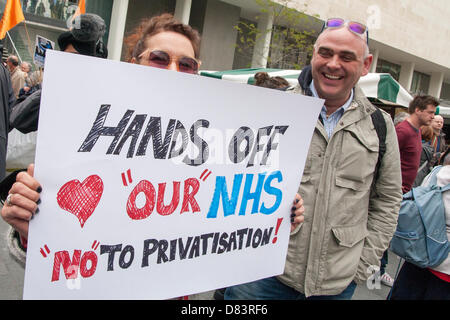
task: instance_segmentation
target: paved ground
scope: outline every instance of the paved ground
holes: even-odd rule
[[[15,300],[22,299],[24,273],[24,269],[14,260],[13,260],[9,254],[5,239],[8,225],[0,218],[0,300]],[[385,300],[389,293],[390,288],[381,284],[377,287],[376,283],[371,289],[366,285],[361,285],[357,287],[354,295],[353,300]],[[386,270],[393,276],[395,275],[397,269],[399,258],[395,255],[389,252],[389,263]],[[213,291],[202,293],[191,296],[190,299],[197,300],[213,300]]]
[[[13,300],[22,299],[23,286],[24,274],[24,270],[9,254],[6,242],[6,234],[8,226],[0,216],[0,300]]]
[[[356,289],[352,300],[385,300],[389,294],[390,288],[382,284],[372,283],[369,285],[358,285]],[[389,274],[394,277],[396,273],[399,261],[399,257],[390,252],[388,258],[389,262],[386,269]],[[213,291],[190,296],[190,299],[195,300],[209,300],[213,299]]]

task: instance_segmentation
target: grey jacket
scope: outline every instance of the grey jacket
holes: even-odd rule
[[[279,280],[307,296],[320,295],[335,295],[340,293],[354,280],[358,283],[364,282],[380,264],[380,260],[390,241],[396,228],[398,212],[402,196],[400,158],[397,137],[392,120],[387,113],[383,112],[387,128],[386,141],[386,152],[381,163],[378,180],[372,184],[378,156],[379,140],[370,116],[376,109],[367,99],[359,87],[355,87],[354,100],[344,114],[335,129],[333,135],[329,138],[321,122],[317,122],[309,150],[299,191],[304,200],[305,212],[305,221],[291,233],[284,274],[279,276]],[[290,92],[304,94],[303,90],[299,85]]]

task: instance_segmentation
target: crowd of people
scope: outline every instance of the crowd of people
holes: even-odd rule
[[[383,265],[382,258],[386,254],[397,224],[397,218],[403,194],[422,181],[415,181],[419,169],[428,168],[421,174],[425,176],[448,149],[442,131],[443,120],[435,115],[438,100],[429,96],[418,96],[411,102],[406,119],[395,125],[390,115],[371,104],[357,84],[360,78],[369,72],[373,59],[368,46],[369,39],[367,27],[363,24],[342,19],[328,19],[314,44],[311,64],[303,69],[299,77],[297,86],[291,87],[281,79],[272,79],[266,74],[256,75],[256,85],[284,91],[288,94],[300,94],[320,98],[325,101],[314,131],[298,191],[294,198],[291,215],[291,232],[284,273],[278,276],[222,289],[224,299],[304,299],[313,300],[336,299],[351,299],[358,284],[364,284],[371,275],[371,267]],[[193,74],[198,73],[200,66],[200,34],[191,27],[177,21],[168,13],[144,21],[125,39],[127,62]],[[42,186],[33,176],[33,164],[27,170],[19,173],[6,193],[7,197],[1,211],[2,217],[11,226],[10,247],[25,264],[29,222],[38,211]],[[98,56],[98,42],[80,43],[70,31],[58,40],[63,51],[105,58],[104,53]],[[435,294],[423,297],[450,299],[449,267],[445,266],[438,271],[446,276],[419,284]],[[400,292],[415,291],[414,281],[403,281],[395,285],[394,298],[409,298]],[[20,114],[27,113],[23,105],[32,95],[17,105],[7,102],[12,96],[8,90],[2,92],[6,98],[3,109],[10,112],[22,107]],[[3,120],[4,130],[19,126],[21,117],[15,114],[13,126],[7,114]],[[10,68],[11,73],[1,81],[13,80],[13,72]],[[29,126],[37,129],[37,116]],[[423,146],[431,147],[431,159]],[[402,279],[410,277],[402,268]],[[24,81],[17,86],[25,88]],[[385,284],[392,285],[391,281],[385,280]],[[450,237],[450,225],[446,227]],[[430,278],[437,276],[431,272]]]
[[[10,55],[7,59],[5,65],[10,72],[12,88],[16,99],[29,94],[40,88],[40,85],[42,81],[42,70],[32,70],[32,63],[25,61],[19,62],[18,57],[14,55]]]

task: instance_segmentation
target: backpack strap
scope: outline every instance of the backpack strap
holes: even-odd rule
[[[443,166],[439,165],[441,166],[438,166],[434,167],[430,174],[428,186],[437,185],[437,175],[440,170]],[[440,191],[443,192],[450,190],[450,184],[446,184],[448,185],[442,186],[440,187]]]
[[[447,186],[442,186],[441,188],[441,192],[444,192],[450,190],[450,184],[445,185]]]
[[[371,115],[372,121],[378,136],[379,140],[379,151],[378,160],[375,169],[374,180],[375,182],[378,178],[378,174],[379,168],[381,164],[382,159],[386,151],[386,138],[387,132],[386,123],[382,113],[378,107],[374,107],[377,109]]]
[[[437,166],[435,167],[434,167],[430,174],[429,181],[428,185],[436,185],[437,183],[437,174],[440,170],[443,167],[441,166]]]

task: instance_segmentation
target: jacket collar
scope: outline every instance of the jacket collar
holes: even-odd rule
[[[304,67],[301,72],[298,79],[299,84],[303,91],[305,95],[309,96],[313,96],[313,94],[311,90],[310,89],[310,85],[312,81],[312,69],[311,65],[307,65],[309,66]]]

